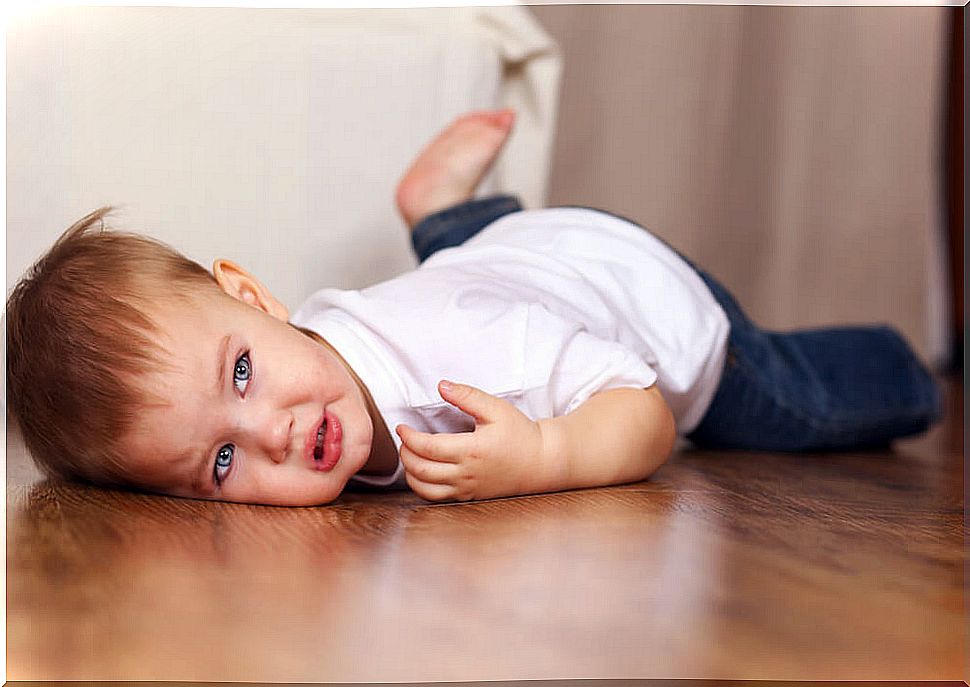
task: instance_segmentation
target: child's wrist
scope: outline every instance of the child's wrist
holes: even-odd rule
[[[541,446],[538,471],[541,476],[540,483],[543,491],[556,491],[570,488],[569,452],[563,425],[559,418],[550,418],[537,421],[541,438]]]

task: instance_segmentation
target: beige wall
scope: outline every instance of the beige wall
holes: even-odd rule
[[[560,44],[565,60],[558,134],[549,193],[549,204],[587,204],[615,211],[648,226],[721,279],[762,325],[779,328],[858,322],[895,323],[924,357],[939,358],[945,349],[946,312],[941,273],[938,161],[938,137],[946,30],[944,8],[837,8],[627,5],[532,6],[533,13]]]

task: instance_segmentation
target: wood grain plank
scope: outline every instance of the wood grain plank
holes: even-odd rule
[[[171,498],[41,480],[14,436],[8,437],[7,675],[10,680],[360,681],[502,680],[623,677],[799,680],[960,679],[964,645],[963,384],[949,378],[945,422],[921,438],[899,442],[892,451],[807,455],[682,450],[649,481],[630,485],[465,504],[427,504],[409,492],[347,492],[331,507],[277,508]]]

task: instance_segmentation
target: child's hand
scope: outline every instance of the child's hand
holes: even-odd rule
[[[417,431],[403,424],[396,427],[396,432],[403,442],[400,453],[409,486],[421,497],[431,501],[484,499],[533,492],[531,484],[542,471],[539,466],[543,458],[543,439],[539,424],[531,420],[510,403],[471,386],[443,381],[438,386],[443,399],[474,418],[477,428],[472,432],[431,434]]]

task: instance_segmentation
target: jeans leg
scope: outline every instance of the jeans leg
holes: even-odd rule
[[[924,432],[941,414],[941,394],[934,380],[900,335],[888,326],[865,326],[810,329],[787,332],[763,331],[747,319],[727,292],[708,275],[701,273],[731,320],[727,359],[717,392],[705,416],[688,438],[700,447],[784,451],[824,451],[887,446],[892,439]]]
[[[498,195],[485,198],[466,201],[429,215],[416,224],[411,233],[412,246],[420,262],[424,262],[431,255],[439,250],[460,245],[480,231],[486,226],[503,216],[522,209],[517,197],[506,195]]]

